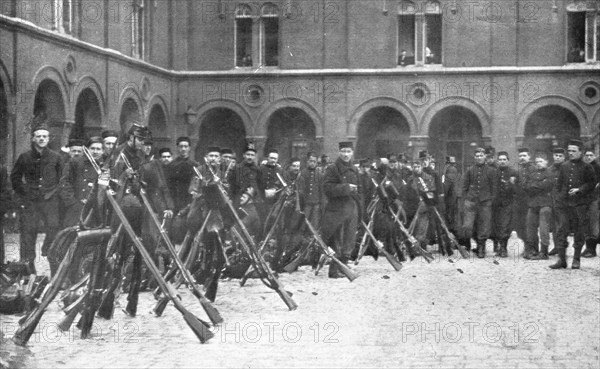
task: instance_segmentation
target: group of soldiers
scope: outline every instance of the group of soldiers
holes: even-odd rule
[[[486,255],[486,241],[491,238],[497,257],[508,257],[507,242],[513,231],[525,242],[525,259],[544,260],[555,254],[559,256],[552,269],[566,268],[567,236],[574,235],[572,269],[580,268],[580,257],[594,257],[599,239],[598,185],[600,178],[600,168],[592,148],[575,139],[568,142],[567,148],[554,147],[551,166],[547,154],[538,151],[532,158],[527,148],[518,149],[518,164],[513,169],[508,152],[478,147],[473,154],[475,164],[462,173],[454,157],[447,157],[444,168],[436,168],[435,162],[426,151],[420,152],[417,160],[409,162],[404,154],[391,154],[377,160],[361,159],[355,165],[353,142],[339,142],[339,156],[333,162],[311,151],[303,158],[293,157],[282,167],[277,150],[267,150],[263,162],[257,161],[257,148],[251,141],[246,144],[240,162],[232,149],[210,146],[197,162],[190,157],[191,141],[188,136],[176,139],[177,156],[168,148],[161,148],[153,153],[151,132],[141,124],[133,124],[119,145],[119,132],[105,130],[100,136],[70,141],[68,155],[48,149],[49,130],[45,119],[36,119],[31,127],[31,150],[20,154],[9,177],[5,167],[0,168],[1,214],[20,211],[20,258],[34,268],[37,233],[46,233],[40,256],[47,256],[53,274],[61,261],[48,255],[56,234],[62,229],[79,225],[109,224],[98,200],[98,183],[103,183],[119,193],[119,203],[134,229],[157,258],[161,249],[152,247],[157,236],[144,209],[140,191],[146,193],[151,208],[175,243],[182,243],[184,235],[202,232],[204,264],[196,270],[196,276],[206,289],[208,298],[214,300],[219,279],[230,264],[232,238],[228,230],[234,225],[234,218],[218,193],[224,188],[246,229],[262,246],[274,271],[282,272],[287,264],[301,253],[317,269],[319,261],[319,249],[307,247],[318,237],[334,250],[339,262],[346,264],[372,251],[372,244],[381,240],[384,247],[401,261],[426,254],[434,243],[442,254],[452,255],[458,247],[465,247],[484,259]],[[336,263],[330,263],[329,278],[344,277]],[[2,243],[0,262],[5,263],[4,247]],[[554,238],[554,249],[549,252],[551,234]],[[306,218],[318,232],[305,224]]]

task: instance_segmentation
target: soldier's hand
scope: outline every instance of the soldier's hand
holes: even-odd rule
[[[82,204],[86,204],[87,203],[87,199],[81,199],[80,202],[81,200]]]
[[[125,171],[126,174],[128,178],[132,178],[134,176],[135,172],[133,169],[127,168]]]
[[[357,185],[351,184],[349,184],[351,193],[353,193],[357,192]]]
[[[579,191],[580,193],[580,189],[578,188],[572,188],[574,189],[570,189],[568,193],[571,196],[576,195]]]
[[[167,218],[169,219],[173,217],[173,211],[171,210],[165,210],[163,213],[163,218]]]

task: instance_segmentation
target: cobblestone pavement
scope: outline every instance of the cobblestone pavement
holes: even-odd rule
[[[551,270],[547,267],[554,261],[526,261],[518,257],[521,244],[511,240],[509,259],[449,259],[439,258],[429,265],[419,258],[405,264],[401,272],[395,272],[383,257],[377,262],[367,256],[356,268],[361,277],[352,282],[328,279],[325,271],[316,276],[307,266],[295,273],[282,275],[281,279],[300,307],[295,311],[289,311],[277,295],[258,280],[251,280],[242,289],[236,280],[222,281],[216,305],[226,321],[215,329],[215,337],[206,344],[200,344],[175,309],[170,305],[162,317],[156,318],[150,312],[154,300],[150,293],[141,293],[138,317],[128,318],[119,310],[112,321],[96,319],[92,339],[81,340],[77,328],[62,334],[55,327],[63,315],[56,302],[52,303],[27,347],[16,347],[9,338],[16,328],[17,316],[0,316],[2,333],[0,356],[2,366],[35,368],[194,367],[324,367],[499,368],[600,368],[600,258],[583,259],[581,270]],[[183,303],[200,317],[208,320],[190,293],[182,291]],[[44,258],[38,262],[38,268],[48,267]],[[121,295],[120,304],[124,307],[126,296]],[[492,254],[488,243],[488,255]]]

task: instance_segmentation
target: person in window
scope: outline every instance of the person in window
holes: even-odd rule
[[[425,60],[426,64],[433,64],[434,62],[434,55],[429,47],[426,47],[425,50]]]
[[[400,54],[398,58],[398,65],[403,66],[410,65],[414,64],[414,56],[409,56],[407,50],[403,49]]]

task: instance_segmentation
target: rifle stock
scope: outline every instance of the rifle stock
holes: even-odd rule
[[[80,311],[84,300],[89,292],[85,291],[79,298],[64,309],[65,316],[58,325],[58,329],[64,332],[69,330],[73,322],[77,315]]]
[[[328,247],[320,237],[313,226],[310,222],[306,216],[304,216],[304,220],[314,237],[318,244],[321,248],[324,254],[328,256],[335,263],[336,263],[339,268],[346,277],[351,281],[355,280],[359,275],[353,272],[350,268],[335,257],[335,251]]]
[[[244,236],[244,239],[235,228],[235,226],[231,228],[232,234],[237,238],[254,265],[255,268],[263,278],[267,279],[269,283],[268,284],[263,281],[267,287],[274,289],[282,299],[286,305],[291,310],[295,310],[297,305],[283,286],[274,275],[256,246],[252,237],[242,222],[226,192],[221,182],[217,182],[217,186],[220,194],[223,201],[227,206],[235,220],[236,225],[240,228]],[[216,176],[210,165],[209,168],[214,176]]]
[[[378,240],[374,236],[369,228],[370,227],[363,222],[365,221],[361,221],[361,223],[365,229],[365,233],[367,233],[373,241],[379,252],[383,253],[386,258],[388,261],[396,271],[400,271],[402,268],[402,264],[397,260],[386,250],[385,249],[384,245]]]
[[[180,301],[170,283],[166,282],[163,278],[158,268],[155,264],[150,255],[135,233],[125,215],[119,206],[110,190],[107,190],[107,197],[119,219],[121,220],[126,232],[140,253],[148,268],[165,294],[170,298],[179,312],[183,315],[184,319],[193,332],[203,344],[215,335],[208,329],[209,324],[200,320],[186,309]]]
[[[223,319],[218,311],[203,294],[198,287],[195,280],[179,257],[175,248],[170,239],[166,234],[153,210],[144,190],[142,189],[140,192],[143,202],[153,222],[158,229],[161,236],[165,243],[170,254],[191,291],[198,300],[214,325],[223,322]]]

